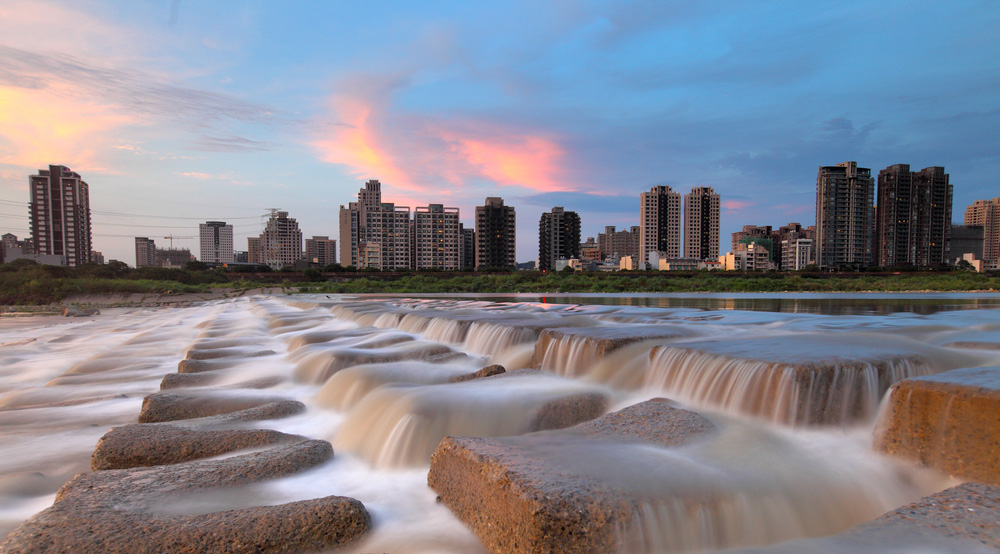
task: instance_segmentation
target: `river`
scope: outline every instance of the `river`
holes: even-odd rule
[[[318,469],[241,489],[161,500],[165,513],[192,513],[278,503],[335,494],[361,499],[373,517],[374,530],[357,552],[478,552],[483,546],[426,485],[431,454],[444,436],[514,436],[533,431],[538,410],[556,399],[596,394],[611,411],[661,396],[712,419],[721,431],[707,440],[677,448],[546,443],[547,455],[603,482],[642,493],[648,500],[629,530],[628,549],[682,551],[771,544],[794,538],[831,535],[958,482],[952,478],[879,455],[871,449],[872,433],[885,389],[898,379],[959,368],[1000,365],[1000,352],[986,343],[1000,343],[1000,296],[993,294],[701,294],[689,295],[263,296],[220,301],[187,308],[111,309],[93,318],[20,317],[0,321],[0,537],[52,502],[59,487],[77,473],[89,470],[94,443],[112,426],[135,422],[144,396],[159,390],[160,380],[193,350],[224,347],[233,361],[215,387],[229,387],[235,395],[275,394],[307,404],[304,414],[254,425],[331,441],[336,457]],[[533,366],[545,371],[509,379],[448,382],[492,363],[510,370]],[[678,506],[676,499],[695,495],[726,499],[693,513]],[[263,392],[239,387],[264,377],[279,383]],[[608,352],[595,345],[600,338],[623,340]]]

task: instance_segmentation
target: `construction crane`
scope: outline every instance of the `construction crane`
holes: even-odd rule
[[[191,236],[176,236],[172,234],[171,235],[162,237],[165,239],[169,239],[170,241],[170,249],[173,249],[173,240],[176,239],[192,239],[195,237]]]

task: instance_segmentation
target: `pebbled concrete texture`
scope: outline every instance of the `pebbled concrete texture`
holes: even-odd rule
[[[284,400],[282,397],[272,396],[221,394],[213,391],[205,392],[175,392],[159,392],[144,397],[138,421],[142,423],[162,422],[225,414]]]
[[[478,536],[488,551],[495,552],[609,552],[619,548],[618,530],[629,523],[634,507],[627,494],[580,474],[564,472],[533,448],[522,444],[533,436],[505,438],[446,437],[439,445],[432,458],[428,484],[440,495],[440,499]],[[544,442],[552,438],[574,436],[587,440],[622,439],[675,445],[689,443],[716,427],[696,414],[675,408],[662,401],[649,401],[569,429],[534,435]],[[665,421],[674,432],[659,429]]]
[[[754,549],[726,550],[732,553],[804,553],[855,552],[890,553],[990,553],[1000,550],[1000,488],[980,483],[969,482],[923,498],[835,536],[817,539],[804,539],[786,542],[766,548]]]
[[[332,447],[325,441],[308,440],[220,460],[188,462],[173,465],[101,471],[81,474],[60,489],[53,506],[37,514],[13,531],[0,546],[3,553],[41,552],[283,552],[324,550],[341,547],[363,536],[371,527],[370,515],[358,500],[335,496],[272,506],[263,506],[201,514],[165,514],[157,511],[168,495],[225,489],[294,473],[319,465],[333,457]]]
[[[92,455],[91,466],[93,470],[121,469],[134,467],[172,464],[219,455],[244,449],[265,447],[283,443],[304,441],[304,437],[263,429],[227,430],[197,430],[163,424],[147,424],[139,423],[113,428],[99,440]]]
[[[955,370],[931,376],[903,380],[895,385],[886,401],[875,432],[874,445],[877,450],[936,468],[961,478],[1000,486],[1000,367],[981,367]]]

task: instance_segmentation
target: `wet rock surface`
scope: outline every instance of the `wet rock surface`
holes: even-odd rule
[[[174,392],[161,392],[149,395],[144,398],[139,418],[139,423],[163,422],[217,415],[244,410],[283,400],[281,397],[227,395],[208,393],[201,394],[193,392],[178,393]]]
[[[450,379],[449,382],[456,383],[498,375],[505,373],[506,369],[501,365],[497,364],[493,364],[482,368],[474,373],[457,376]]]
[[[963,478],[1000,486],[1000,366],[961,369],[930,376],[904,380],[894,386],[878,424],[875,439],[875,447],[883,452],[915,461]]]
[[[53,506],[37,514],[10,534],[0,547],[3,552],[192,552],[197,551],[262,552],[315,551],[343,546],[363,536],[371,527],[371,518],[361,503],[353,499],[334,496],[279,505],[254,507],[202,514],[178,515],[157,513],[164,496],[234,487],[294,473],[319,465],[332,457],[332,449],[326,441],[303,441],[259,452],[213,461],[189,462],[174,465],[102,471],[78,475],[60,490]]]
[[[490,552],[611,552],[620,547],[618,531],[627,526],[633,514],[634,504],[628,493],[581,474],[570,472],[550,461],[541,450],[525,446],[527,437],[500,438],[448,437],[442,441],[432,458],[428,484],[440,495],[441,501],[469,526]],[[543,443],[555,438],[572,436],[593,441],[608,439],[647,440],[660,443],[681,444],[692,441],[715,428],[694,413],[670,407],[666,402],[653,401],[640,404],[570,429],[544,433]],[[674,436],[653,429],[663,423],[674,430]]]
[[[99,440],[92,456],[91,465],[93,470],[123,469],[133,467],[172,464],[209,457],[244,449],[265,447],[283,443],[304,441],[304,437],[263,429],[229,430],[198,430],[163,424],[144,424],[140,423],[113,428]]]

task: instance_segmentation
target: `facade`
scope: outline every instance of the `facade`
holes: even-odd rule
[[[349,203],[348,207],[340,206],[341,265],[353,265],[358,268],[371,267],[383,270],[408,269],[412,267],[412,251],[410,211],[408,207],[398,207],[394,204],[382,202],[380,181],[372,179],[365,183],[365,187],[359,190],[358,201]],[[365,265],[360,265],[359,253],[362,247],[369,249],[376,243],[383,251],[377,256],[363,255]]]
[[[135,267],[157,266],[156,252],[157,250],[154,240],[147,237],[135,237],[135,246],[136,260]]]
[[[983,226],[979,225],[953,225],[951,237],[951,256],[952,260],[961,259],[968,254],[972,260],[983,260],[985,230]]]
[[[157,248],[155,254],[156,266],[168,268],[183,268],[188,262],[196,260],[188,248],[166,249]]]
[[[475,264],[475,229],[467,229],[460,222],[459,228],[461,244],[460,249],[460,256],[459,263],[460,269],[464,270],[470,268],[474,268]]]
[[[782,241],[781,246],[782,257],[780,269],[787,271],[800,271],[813,262],[813,251],[814,241],[810,238],[790,238]]]
[[[718,259],[719,255],[720,221],[720,196],[710,187],[695,187],[684,198],[684,256],[689,259]]]
[[[907,266],[928,267],[948,263],[949,257],[953,188],[943,167],[929,167],[917,172],[911,172],[908,164],[895,164],[880,171],[878,176],[877,207],[873,247],[874,263],[881,267]]]
[[[599,262],[603,261],[603,258],[600,247],[593,237],[588,237],[586,241],[580,244],[580,252],[581,260],[585,262]]]
[[[875,185],[870,169],[858,167],[855,161],[819,167],[816,188],[816,262],[821,268],[866,267],[872,264],[872,238],[874,230],[874,197]]]
[[[476,206],[475,243],[475,266],[476,270],[490,268],[505,268],[514,269],[517,265],[515,256],[516,234],[516,215],[514,206],[505,206],[502,198],[496,197],[486,197],[484,206]]]
[[[274,210],[259,238],[259,250],[261,259],[260,263],[265,264],[274,269],[293,266],[303,258],[303,247],[302,234],[295,219],[288,217],[288,212]]]
[[[220,221],[209,221],[199,225],[200,251],[200,261],[211,264],[225,264],[234,262],[233,247],[233,226]]]
[[[460,215],[459,208],[444,206],[440,204],[431,204],[426,207],[416,207],[414,213],[414,233],[415,269],[422,270],[430,269],[455,270],[461,269],[460,258],[462,239],[460,232]]]
[[[616,231],[616,226],[605,226],[605,233],[599,233],[597,239],[601,254],[601,259],[616,262],[626,256],[633,256],[638,257],[639,253],[640,226],[633,226],[628,230]]]
[[[248,241],[247,262],[260,265],[263,264],[263,254],[261,246],[261,238],[259,237],[248,237]]]
[[[758,271],[769,270],[774,268],[770,251],[761,243],[755,242],[746,243],[745,248],[735,252],[730,252],[719,257],[720,268],[729,271]]]
[[[1000,198],[994,198],[990,200],[977,200],[967,207],[964,216],[964,225],[969,226],[983,226],[983,248],[982,257],[984,269],[995,269],[1000,267]]]
[[[648,263],[648,253],[656,251],[665,252],[668,258],[681,258],[681,230],[680,226],[681,214],[681,201],[680,194],[674,191],[668,186],[661,185],[652,187],[651,191],[640,194],[640,233],[639,258],[641,263]]]
[[[551,212],[546,212],[541,215],[539,225],[539,246],[538,269],[542,271],[550,271],[555,269],[556,260],[578,259],[580,255],[580,217],[576,212],[565,211],[563,207],[553,207]]]
[[[38,174],[29,176],[29,205],[32,239],[35,253],[43,255],[63,256],[67,266],[78,266],[89,262],[92,245],[91,214],[89,204],[89,187],[80,175],[61,165],[50,165],[47,170],[39,169]]]
[[[336,260],[336,240],[332,240],[327,236],[314,236],[309,239],[305,239],[305,257],[308,263],[323,266],[337,263]]]

